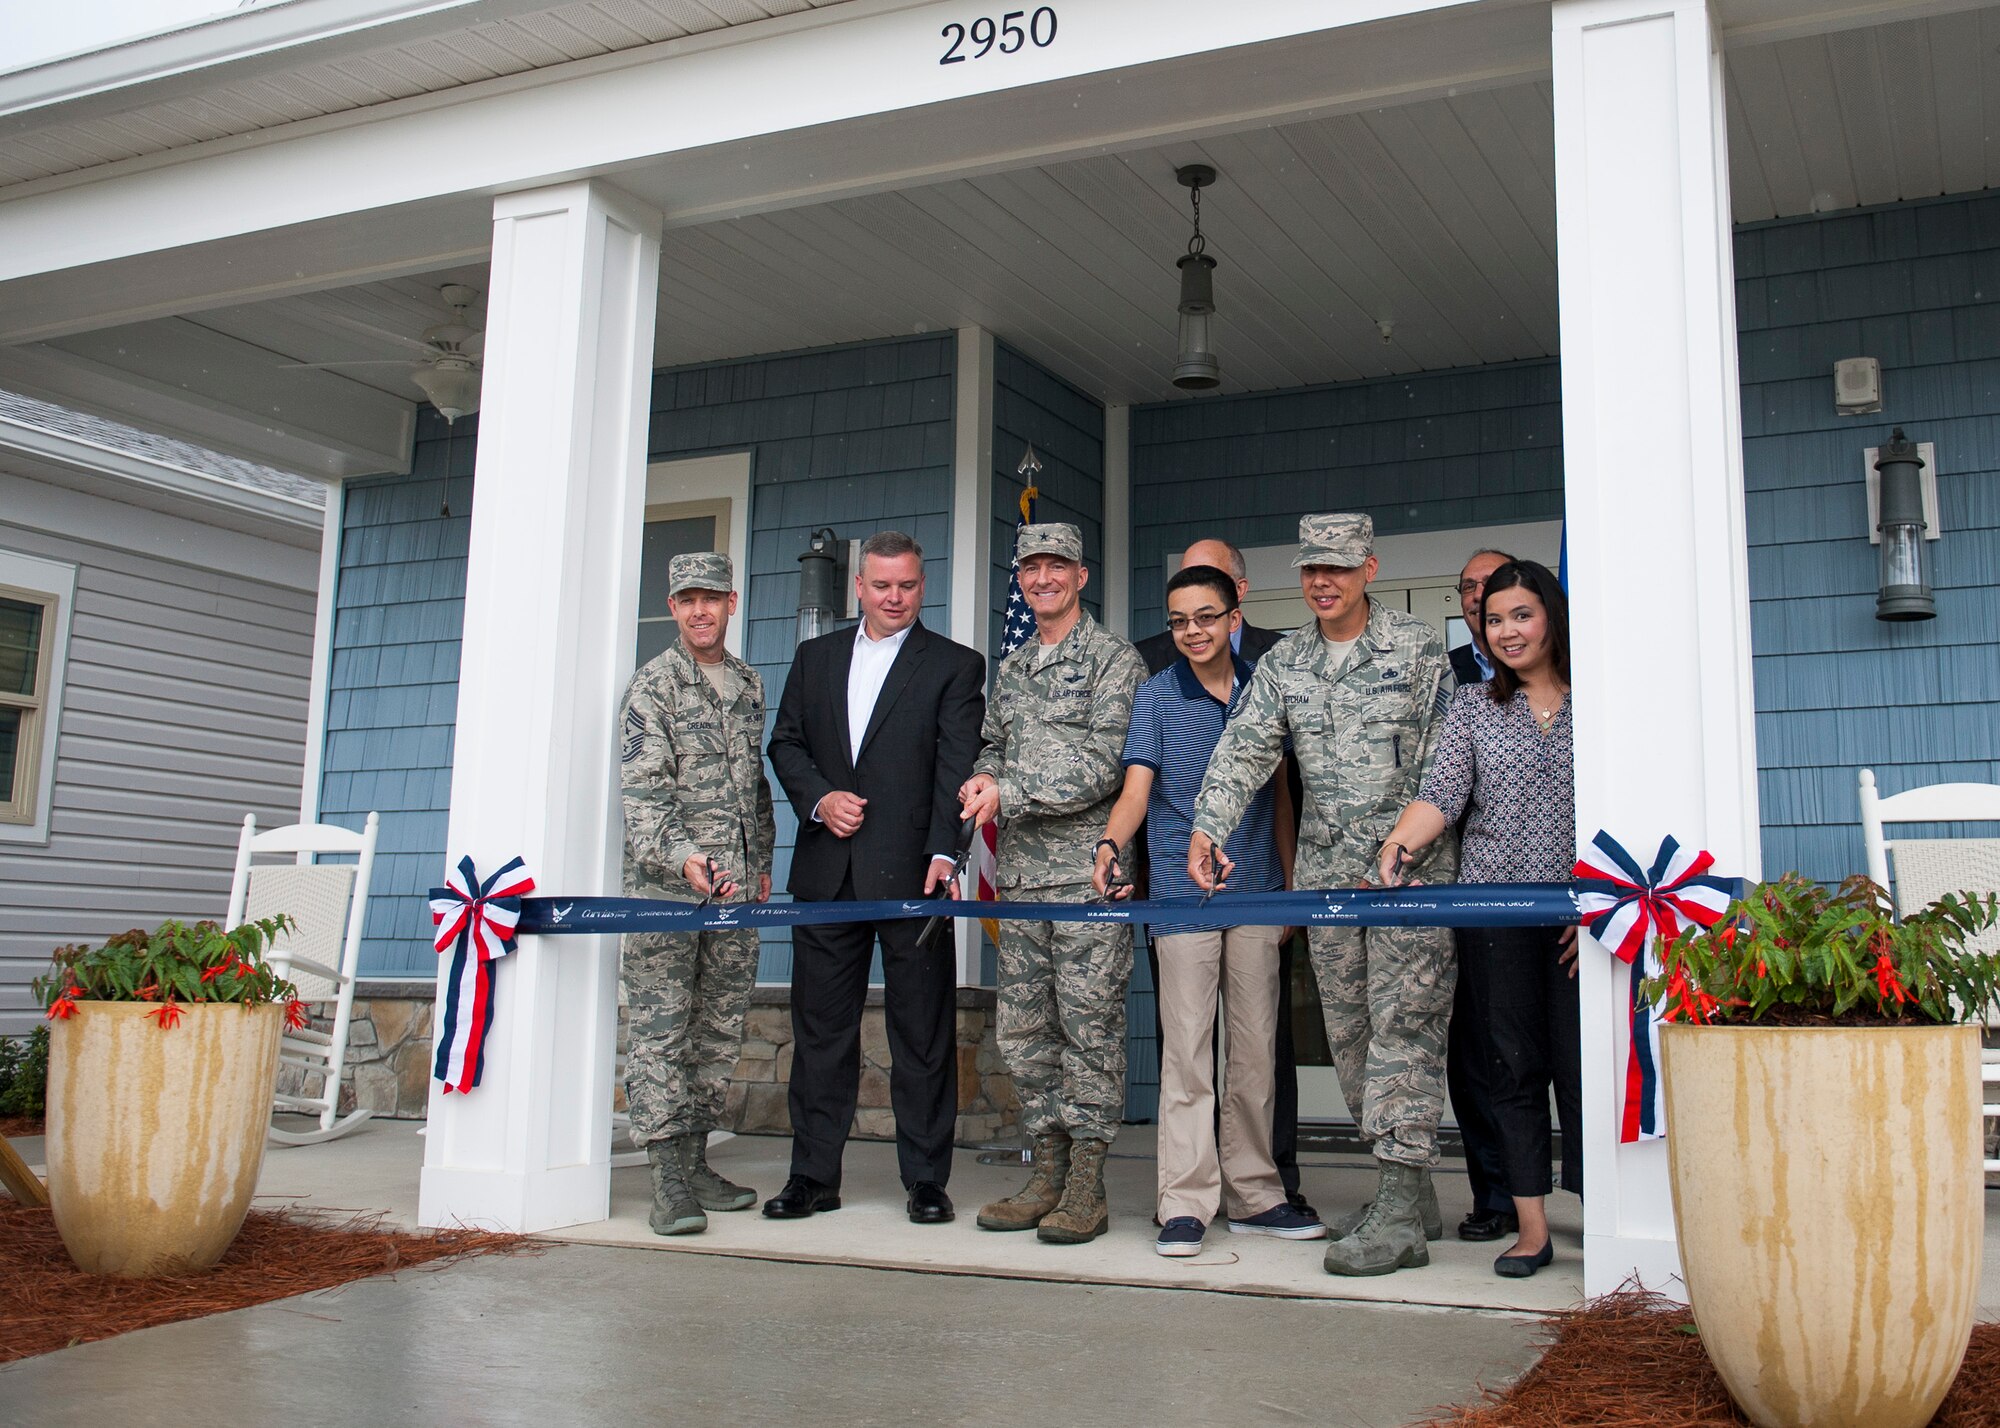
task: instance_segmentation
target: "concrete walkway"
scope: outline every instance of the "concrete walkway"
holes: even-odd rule
[[[0,1422],[52,1428],[315,1425],[497,1425],[801,1428],[808,1425],[961,1424],[1329,1425],[1388,1428],[1512,1378],[1534,1359],[1535,1322],[1521,1316],[977,1278],[557,1245],[535,1254],[424,1269],[61,1351],[0,1369]]]
[[[755,1211],[711,1216],[707,1233],[662,1239],[646,1226],[651,1184],[644,1167],[614,1171],[610,1220],[549,1232],[553,1239],[679,1254],[716,1255],[998,1277],[1529,1312],[1569,1308],[1581,1298],[1581,1205],[1573,1196],[1559,1195],[1550,1200],[1559,1258],[1531,1280],[1501,1280],[1491,1272],[1493,1256],[1506,1245],[1465,1244],[1451,1235],[1433,1245],[1431,1266],[1373,1279],[1336,1279],[1322,1270],[1324,1244],[1231,1234],[1218,1222],[1197,1259],[1165,1259],[1155,1254],[1153,1127],[1126,1127],[1115,1144],[1107,1174],[1113,1212],[1111,1232],[1091,1245],[1045,1246],[1032,1234],[995,1234],[972,1223],[979,1205],[1013,1191],[1026,1177],[1022,1167],[984,1165],[969,1151],[958,1152],[949,1189],[961,1214],[950,1226],[919,1227],[908,1223],[892,1144],[856,1141],[847,1148],[842,1209],[803,1221],[771,1222]],[[414,1225],[421,1143],[414,1123],[372,1122],[341,1141],[319,1146],[270,1149],[260,1184],[262,1203],[285,1201],[305,1207],[386,1210],[397,1221]],[[710,1152],[718,1171],[769,1196],[782,1186],[789,1162],[789,1139],[743,1135],[722,1140]],[[1304,1189],[1323,1214],[1332,1215],[1364,1202],[1376,1186],[1373,1165],[1361,1157],[1307,1156]],[[1446,1169],[1436,1177],[1446,1223],[1453,1226],[1471,1204],[1463,1172]]]

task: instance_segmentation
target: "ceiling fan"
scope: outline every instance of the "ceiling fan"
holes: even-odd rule
[[[377,365],[407,366],[413,369],[409,376],[449,424],[478,410],[480,395],[479,361],[483,347],[483,331],[467,323],[467,312],[479,302],[480,290],[464,284],[448,283],[438,289],[440,299],[452,314],[451,320],[428,327],[418,339],[395,335],[397,340],[426,353],[424,357],[403,359],[374,359],[309,363],[286,363],[286,367],[314,370]]]

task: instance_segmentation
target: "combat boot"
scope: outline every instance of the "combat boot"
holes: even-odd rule
[[[675,1154],[685,1182],[702,1210],[723,1212],[745,1210],[755,1203],[757,1193],[749,1187],[731,1182],[714,1171],[706,1162],[707,1132],[697,1132],[672,1137]]]
[[[686,1180],[673,1139],[660,1139],[647,1143],[647,1154],[652,1176],[653,1202],[649,1217],[649,1225],[653,1232],[662,1236],[699,1233],[707,1228],[707,1219]]]
[[[1072,1144],[1069,1171],[1059,1205],[1042,1218],[1037,1228],[1038,1238],[1043,1242],[1057,1244],[1082,1244],[1103,1235],[1108,1228],[1108,1210],[1103,1181],[1104,1164],[1108,1146],[1107,1141],[1078,1137]]]
[[[1422,1171],[1422,1180],[1418,1200],[1418,1208],[1426,1240],[1434,1242],[1442,1239],[1444,1227],[1438,1202],[1430,1171]],[[1358,1227],[1370,1208],[1371,1201],[1351,1211],[1328,1225],[1330,1239],[1338,1240],[1352,1233]]]
[[[988,1230],[1015,1231],[1034,1229],[1058,1204],[1063,1194],[1071,1163],[1071,1143],[1067,1131],[1054,1130],[1037,1137],[1033,1147],[1033,1171],[1026,1185],[1013,1195],[984,1206],[975,1219],[979,1226]]]
[[[1359,1224],[1350,1234],[1328,1245],[1323,1263],[1327,1273],[1346,1276],[1370,1276],[1386,1274],[1405,1267],[1421,1267],[1430,1263],[1423,1224],[1418,1208],[1422,1168],[1383,1161],[1378,1191]]]

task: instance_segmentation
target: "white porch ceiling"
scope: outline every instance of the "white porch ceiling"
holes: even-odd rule
[[[1551,86],[1542,81],[681,228],[666,233],[655,361],[664,366],[978,324],[1105,401],[1137,402],[1171,398],[1177,258],[1188,234],[1187,194],[1172,177],[1177,164],[1208,162],[1222,178],[1204,197],[1204,228],[1219,263],[1216,338],[1228,391],[1258,390],[1543,356],[1557,351]],[[2000,7],[1732,49],[1727,59],[1733,206],[1742,222],[2000,186],[2000,111]],[[444,280],[486,285],[482,268],[474,266],[196,314],[187,319],[300,362],[410,357],[410,339],[441,317],[434,290]],[[353,367],[342,374],[403,398],[416,393],[399,367]]]
[[[395,43],[361,47],[342,37],[298,51],[280,51],[252,65],[237,65],[220,82],[183,79],[140,88],[137,101],[83,121],[62,106],[6,123],[0,149],[0,187],[407,98],[840,3],[836,0],[583,0],[550,8],[505,3],[484,7],[492,18]]]

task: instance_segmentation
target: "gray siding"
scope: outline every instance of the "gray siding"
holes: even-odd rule
[[[1885,794],[1939,781],[2000,782],[2000,193],[1745,228],[1737,234],[1736,255],[1763,851],[1767,875],[1795,868],[1829,882],[1863,869],[1855,772],[1872,766]],[[1884,441],[1899,423],[1912,440],[1936,442],[1942,539],[1930,543],[1938,618],[1891,625],[1873,618],[1878,558],[1867,538],[1861,451]],[[1882,361],[1884,410],[1858,419],[1834,412],[1831,371],[1834,360],[1865,354]],[[1995,836],[1993,825],[1951,829],[1959,836]]]
[[[1555,360],[1543,360],[1236,397],[1192,399],[1132,409],[1131,468],[1133,634],[1140,637],[1162,628],[1166,561],[1197,539],[1214,536],[1246,548],[1294,542],[1300,514],[1327,511],[1369,511],[1381,535],[1558,518],[1563,514],[1559,370]]]
[[[110,530],[178,527],[174,519],[65,491],[61,500],[89,512],[60,534],[39,527],[31,510],[11,509],[0,525],[0,548],[78,566],[47,845],[0,843],[0,1035],[27,1030],[36,1015],[28,983],[43,970],[52,947],[166,919],[223,916],[242,816],[254,812],[265,825],[297,821],[312,652],[314,592],[225,573],[254,563],[243,553],[272,544],[253,536],[213,530],[197,533],[214,550],[190,565],[105,540]],[[289,549],[277,563],[311,568]]]
[[[420,414],[411,475],[350,481],[347,485],[338,577],[321,801],[322,819],[359,830],[370,810],[381,817],[361,967],[363,976],[434,977],[437,958],[430,941],[426,891],[441,878],[444,863],[476,425],[464,418],[452,428],[426,407]],[[448,483],[450,517],[440,516]]]

